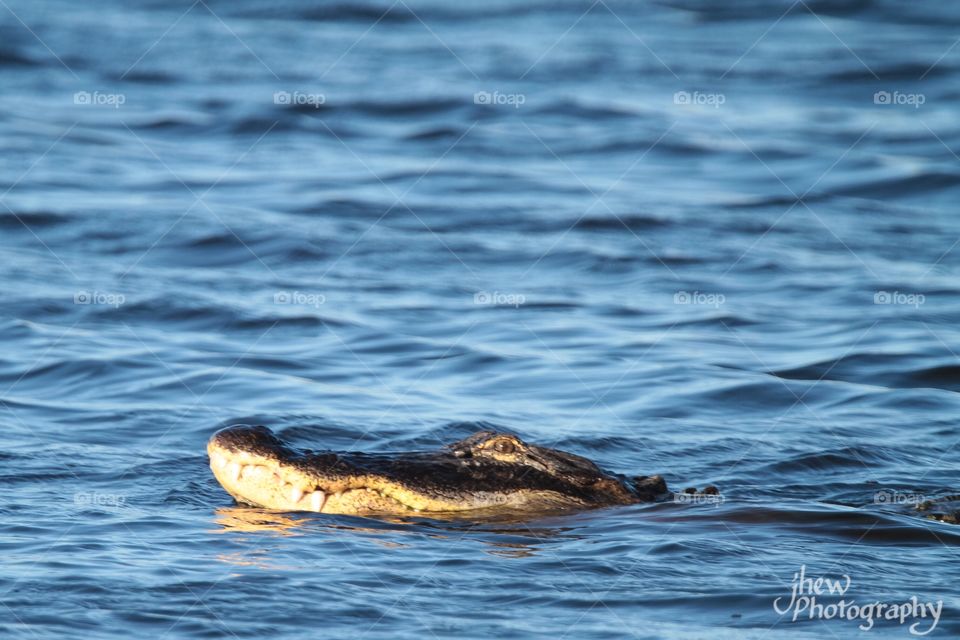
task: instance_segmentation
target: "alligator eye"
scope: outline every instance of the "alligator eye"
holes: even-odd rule
[[[499,453],[508,454],[515,453],[516,447],[514,443],[509,441],[503,440],[505,441],[498,441],[494,446],[494,450]]]

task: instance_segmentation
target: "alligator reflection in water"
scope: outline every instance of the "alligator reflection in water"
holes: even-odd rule
[[[506,557],[528,557],[536,555],[542,545],[580,538],[573,526],[550,526],[530,521],[529,516],[499,514],[485,518],[458,521],[454,519],[435,520],[421,517],[380,516],[373,518],[346,516],[327,517],[320,519],[309,515],[293,514],[253,507],[219,507],[215,512],[215,521],[219,528],[213,529],[213,533],[223,534],[252,533],[286,536],[315,535],[326,531],[368,534],[368,539],[382,546],[390,548],[408,548],[414,545],[394,539],[388,541],[385,536],[417,536],[441,540],[472,540],[493,548],[489,550],[490,554]],[[220,556],[221,560],[234,564],[267,568],[281,568],[250,557]]]
[[[298,530],[301,524],[300,519],[278,512],[266,510],[240,507],[220,507],[215,510],[215,521],[219,528],[211,529],[211,533],[252,532],[260,533],[271,532],[283,535],[295,535],[303,532]]]

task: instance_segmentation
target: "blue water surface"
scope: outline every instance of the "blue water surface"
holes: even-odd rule
[[[952,4],[872,0],[627,1],[277,0],[0,0],[0,488],[0,636],[31,639],[88,638],[898,638],[960,635],[959,528],[922,517],[913,503],[959,492],[960,172],[960,8]],[[266,424],[299,446],[378,451],[434,448],[483,428],[511,429],[531,441],[588,456],[612,472],[664,475],[672,488],[719,486],[723,500],[634,506],[505,523],[366,518],[271,512],[235,505],[209,472],[204,443],[217,428],[239,422]],[[800,568],[808,578],[850,579],[844,599],[856,603],[941,603],[940,617],[874,621],[786,607]]]

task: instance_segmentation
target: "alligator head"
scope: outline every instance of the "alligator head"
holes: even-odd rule
[[[652,501],[667,491],[662,476],[627,478],[605,472],[587,458],[526,443],[513,434],[483,431],[436,451],[389,454],[344,453],[301,451],[288,446],[264,426],[235,425],[219,431],[211,437],[207,447],[212,471],[222,486],[239,502],[284,511],[310,511],[337,514],[410,514],[418,512],[443,513],[502,508],[512,510],[549,512]]]

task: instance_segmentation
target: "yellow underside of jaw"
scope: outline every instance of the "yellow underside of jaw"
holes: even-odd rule
[[[208,447],[211,470],[224,489],[239,501],[267,508],[288,511],[309,511],[333,514],[359,515],[366,514],[410,514],[420,512],[451,512],[477,508],[477,506],[432,499],[376,477],[358,477],[321,486],[316,480],[294,468],[280,466],[274,461],[242,452],[238,453],[219,448],[211,443]]]

